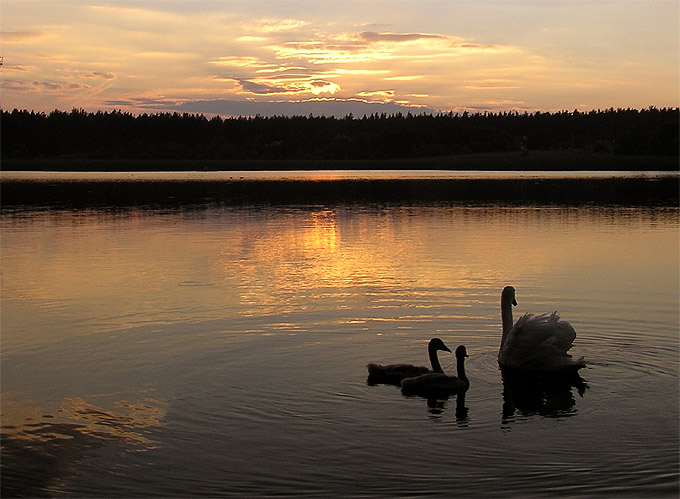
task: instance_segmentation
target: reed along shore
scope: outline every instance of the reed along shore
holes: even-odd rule
[[[543,204],[573,205],[586,204],[636,206],[678,206],[680,195],[680,183],[676,175],[652,177],[546,178],[491,179],[487,178],[441,179],[346,179],[324,180],[245,179],[231,180],[100,180],[15,180],[3,179],[0,183],[0,203],[3,209],[15,206],[64,207],[68,208],[146,206],[173,207],[202,204],[247,205],[268,204],[306,205],[313,204],[366,203],[448,203],[452,204],[475,203]]]

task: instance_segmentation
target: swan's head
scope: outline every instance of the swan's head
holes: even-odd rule
[[[511,286],[506,286],[503,290],[501,299],[502,303],[510,303],[514,306],[517,306],[517,304],[515,296],[515,288]]]
[[[457,347],[455,351],[455,355],[457,359],[462,359],[470,356],[467,353],[466,347],[463,345],[461,345]]]
[[[432,338],[429,343],[428,346],[428,350],[431,351],[435,351],[440,350],[445,351],[451,353],[451,351],[444,343],[441,339],[437,338]]]

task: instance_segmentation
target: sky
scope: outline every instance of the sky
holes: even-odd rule
[[[1,109],[23,109],[46,112],[58,109],[121,110],[133,113],[185,112],[227,116],[282,115],[336,115],[408,112],[415,113],[506,111],[522,112],[680,106],[680,2],[676,0],[583,0],[498,1],[416,0],[225,0],[138,0],[134,1],[54,0],[3,0],[0,4]]]

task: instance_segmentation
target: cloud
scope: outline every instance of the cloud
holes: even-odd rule
[[[275,67],[275,65],[270,63],[265,62],[258,58],[253,56],[224,56],[208,62],[209,64],[228,67],[265,68]]]
[[[390,99],[394,98],[395,94],[395,90],[379,90],[375,91],[362,91],[357,93],[357,96],[361,97],[374,98]]]
[[[301,59],[313,64],[323,64],[336,63],[343,64],[372,61],[389,56],[388,52],[382,51],[382,55],[379,51],[370,49],[370,44],[358,40],[336,39],[335,40],[307,41],[288,41],[268,46],[274,50],[277,59]]]
[[[392,71],[386,69],[369,69],[359,68],[355,69],[341,68],[334,68],[329,70],[320,72],[317,74],[328,76],[340,77],[343,76],[374,76],[388,74]]]
[[[236,81],[241,87],[241,93],[247,93],[257,95],[283,94],[290,95],[309,94],[318,95],[322,93],[334,94],[340,90],[340,86],[333,82],[321,79],[315,79],[314,77],[303,74],[292,74],[288,75],[279,75],[270,78],[266,77],[249,79],[244,78],[224,77],[219,79]]]
[[[419,40],[438,39],[447,39],[447,37],[440,35],[428,34],[408,33],[404,34],[400,33],[383,33],[367,31],[359,34],[358,38],[370,43],[385,42],[399,43],[404,42],[410,42]]]
[[[23,43],[44,36],[44,33],[36,31],[2,31],[0,34],[0,38],[2,38],[3,43]]]
[[[469,89],[477,90],[498,89],[517,89],[522,87],[512,84],[510,80],[496,79],[488,79],[486,80],[481,80],[476,83],[472,83],[464,86],[464,88]]]
[[[258,43],[266,41],[267,39],[266,37],[258,36],[245,35],[237,38],[237,41],[242,42],[251,42]]]
[[[237,86],[222,90],[234,94],[254,96],[312,96],[332,95],[348,99],[354,98],[405,103],[421,101],[425,97],[439,92],[438,88],[451,83],[437,80],[435,74],[444,63],[458,64],[461,55],[481,55],[486,51],[498,51],[502,46],[478,44],[460,37],[432,33],[412,32],[401,33],[388,31],[331,32],[318,29],[302,30],[306,23],[288,19],[280,22],[264,21],[263,25],[270,43],[260,46],[257,52],[245,52],[246,55],[226,55],[213,58],[208,64],[216,67],[229,68],[229,74],[213,76],[218,81],[233,81]],[[462,82],[458,88],[466,88]]]
[[[35,81],[19,80],[11,79],[9,80],[4,80],[2,86],[4,90],[10,90],[20,92],[29,92],[33,93],[40,92],[62,92],[67,91],[90,90],[93,88],[89,85],[78,83],[63,83],[57,82]]]
[[[425,107],[415,107],[402,105],[391,102],[373,102],[357,99],[309,99],[309,100],[293,102],[289,101],[244,101],[222,100],[199,100],[183,103],[176,107],[178,111],[226,116],[306,116],[310,115],[343,117],[351,113],[356,117],[360,117],[374,113],[381,114],[411,113],[415,114],[426,113],[435,113],[433,109]]]
[[[132,97],[134,98],[107,100],[104,104],[110,107],[133,108],[137,108],[161,111],[168,111],[178,109],[182,104],[182,102],[173,99],[138,97]]]
[[[257,22],[256,26],[253,26],[257,31],[265,33],[288,31],[303,27],[309,24],[307,21],[296,19],[262,19]]]
[[[92,79],[113,80],[117,78],[116,74],[112,72],[93,71],[89,71],[71,70],[67,69],[65,70],[57,70],[55,73],[64,78],[85,78]]]
[[[286,40],[267,46],[275,52],[276,59],[300,59],[312,64],[347,64],[393,60],[420,62],[433,59],[455,57],[471,53],[477,54],[507,50],[512,48],[500,45],[474,43],[455,36],[424,33],[402,33],[366,31],[357,33],[344,33],[326,34],[319,32],[315,33],[315,39]]]
[[[88,78],[92,78],[109,80],[116,79],[116,74],[112,72],[105,72],[93,71],[95,72],[83,73],[82,75],[83,77]]]
[[[385,80],[390,81],[410,81],[422,79],[424,78],[424,75],[399,75],[401,76],[386,77]]]
[[[186,16],[160,9],[155,9],[139,7],[129,7],[121,5],[89,5],[84,7],[91,12],[94,18],[96,18],[105,25],[110,26],[125,26],[125,29],[137,31],[141,33],[155,32],[160,33],[171,31],[176,26],[180,26],[187,21]]]
[[[35,66],[22,65],[14,64],[8,64],[7,61],[4,61],[2,66],[4,72],[12,71],[13,72],[30,72],[35,70]]]
[[[241,86],[244,91],[255,94],[262,95],[277,93],[285,93],[296,92],[296,90],[292,88],[288,88],[272,85],[262,83],[258,83],[251,80],[241,79],[236,79]]]
[[[334,94],[340,90],[340,86],[337,84],[332,82],[321,80],[316,80],[311,82],[310,83],[311,92],[315,95],[318,95],[322,93],[327,93]]]

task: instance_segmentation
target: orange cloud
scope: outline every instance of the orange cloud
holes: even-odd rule
[[[324,93],[329,94],[335,94],[341,89],[338,84],[325,80],[313,79],[309,77],[302,77],[278,79],[274,78],[254,78],[250,79],[238,78],[228,78],[222,78],[228,80],[232,80],[238,83],[241,89],[240,93],[244,93],[258,95],[269,95],[273,94],[284,95],[293,95],[306,94],[319,95]]]
[[[2,31],[0,34],[0,38],[2,38],[3,43],[24,43],[35,39],[44,36],[44,32],[32,31]]]
[[[66,83],[43,81],[9,80],[5,80],[3,83],[3,89],[24,92],[36,93],[45,92],[68,92],[82,90],[89,90],[93,88],[92,86],[79,83]]]
[[[395,94],[395,90],[379,90],[375,91],[365,91],[357,92],[356,96],[362,97],[373,98],[390,99],[394,98]]]

